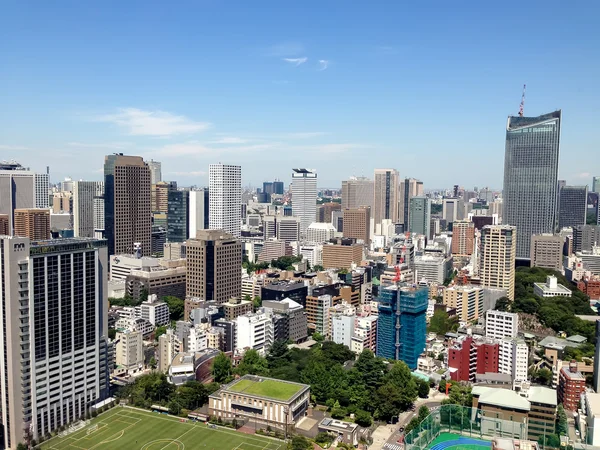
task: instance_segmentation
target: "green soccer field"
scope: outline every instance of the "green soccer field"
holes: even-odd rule
[[[115,449],[148,450],[277,450],[284,448],[284,442],[255,435],[250,435],[222,428],[209,428],[207,424],[189,421],[181,422],[179,418],[123,407],[117,407],[94,419],[84,428],[64,437],[56,437],[40,445],[43,450],[102,450]]]

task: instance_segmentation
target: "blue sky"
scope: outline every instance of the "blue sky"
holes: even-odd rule
[[[54,182],[68,175],[78,179],[100,179],[104,155],[117,151],[163,161],[163,179],[179,181],[181,185],[206,185],[208,165],[214,162],[241,164],[244,184],[277,178],[290,182],[292,167],[316,168],[322,187],[336,187],[350,175],[371,175],[375,167],[395,167],[401,175],[423,179],[426,189],[456,185],[502,188],[505,125],[508,114],[517,114],[523,83],[527,83],[526,115],[536,115],[563,108],[563,121],[560,176],[572,184],[591,184],[591,175],[600,175],[600,131],[598,127],[600,64],[600,5],[593,2],[535,1],[510,4],[503,2],[363,2],[307,1],[176,2],[130,1],[2,2],[0,21],[0,159],[16,159],[37,170],[49,165]]]

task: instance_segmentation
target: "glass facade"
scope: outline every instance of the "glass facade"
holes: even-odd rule
[[[390,286],[381,290],[379,301],[379,314],[377,324],[377,356],[404,361],[413,371],[417,366],[418,358],[425,348],[426,340],[426,314],[428,303],[428,288],[416,288]]]
[[[189,207],[189,191],[169,191],[168,196],[167,230],[167,242],[182,242],[188,239]]]
[[[558,193],[558,169],[561,115],[561,110],[536,117],[509,117],[507,122],[503,195],[503,223],[517,227],[517,259],[529,259],[531,235],[554,232],[557,222],[556,218]]]
[[[587,186],[565,186],[560,189],[559,198],[559,230],[566,227],[573,227],[586,224],[587,206],[588,193],[587,192]]]

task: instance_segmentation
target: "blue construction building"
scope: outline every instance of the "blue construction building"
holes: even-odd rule
[[[412,370],[416,369],[419,356],[425,350],[426,342],[426,313],[428,305],[428,289],[420,287],[396,285],[392,285],[380,289],[377,328],[377,355],[386,358],[404,361]]]

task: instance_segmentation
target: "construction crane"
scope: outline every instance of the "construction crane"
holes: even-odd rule
[[[519,109],[519,117],[523,117],[524,113],[525,94],[526,90],[526,86],[524,83],[523,88],[522,97]]]

